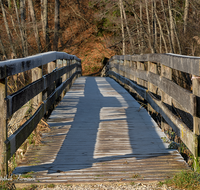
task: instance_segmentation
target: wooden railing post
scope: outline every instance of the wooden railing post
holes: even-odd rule
[[[124,63],[125,71],[124,75],[126,78],[130,78],[129,70],[130,68],[130,64],[129,55],[125,55],[127,56],[124,56]]]
[[[119,73],[119,67],[120,61],[116,59],[112,60],[112,62],[117,66],[112,68],[111,67],[111,71],[113,71],[117,73]],[[116,67],[117,67],[117,68],[116,69]]]
[[[75,79],[76,81],[77,76],[76,75],[73,79],[72,83],[74,83]],[[73,75],[76,71],[76,66],[73,70],[73,74],[72,72]],[[72,63],[75,64],[76,62],[75,58],[74,60],[73,58]]]
[[[49,62],[47,66],[47,72],[50,73],[56,68],[56,63],[54,62]],[[55,89],[55,84],[52,84],[49,88],[48,86],[47,92],[47,96],[49,96]]]
[[[69,77],[71,77],[73,73],[73,71],[71,69],[69,72]],[[71,59],[69,61],[69,69],[70,67],[73,63]],[[68,86],[68,89],[72,88],[71,87],[71,82]]]
[[[82,70],[81,65],[81,61],[78,61],[78,70],[80,73],[79,72],[78,77],[81,77],[81,72]]]
[[[199,160],[197,159],[199,156],[199,141],[198,137],[200,134],[200,113],[198,108],[199,104],[198,106],[198,100],[200,96],[200,79],[198,77],[200,76],[193,75],[192,78],[192,91],[193,93],[196,97],[197,102],[196,103],[194,108],[195,110],[195,112],[193,116],[193,131],[196,136],[195,141],[197,142],[193,142],[194,144],[194,148],[195,150],[194,149],[195,154],[194,155],[195,159]],[[195,164],[194,169],[196,170],[199,166],[198,167],[197,162],[195,162]]]
[[[137,62],[136,61],[132,61],[132,66],[134,71],[137,71]],[[137,84],[137,76],[134,75],[133,79],[135,83],[136,82]]]
[[[67,74],[68,73],[64,74],[62,78],[62,82],[64,82],[67,78]],[[63,60],[63,67],[66,67],[67,65],[67,61],[65,60]]]
[[[200,97],[200,79],[198,78],[196,77],[198,76],[193,75],[192,80],[192,91],[195,96]],[[195,116],[193,116],[193,130],[196,135],[200,135],[200,118],[197,116],[200,115],[200,113],[198,113],[198,110],[196,110],[197,114],[196,112]]]
[[[144,63],[137,61],[137,69],[140,70],[145,70]],[[142,85],[140,86],[145,86],[145,81],[139,78],[137,78],[137,84]]]
[[[63,64],[62,60],[58,59],[56,61],[56,68],[58,69],[62,67],[63,65]],[[56,89],[59,85],[60,87],[60,85],[62,82],[62,77],[59,78],[59,79],[55,81],[56,85]]]
[[[42,67],[43,66],[32,69],[32,82],[33,82],[39,79],[43,76]],[[40,102],[41,104],[42,100],[42,92],[36,96],[32,99],[32,104],[33,108],[34,108],[36,109]]]
[[[153,62],[148,61],[148,72],[155,73],[153,74],[158,74],[157,68],[157,64],[155,63],[151,63]],[[154,94],[157,94],[158,87],[157,87],[148,81],[148,91]],[[155,110],[149,105],[151,104],[147,104],[148,106],[147,107],[149,108],[147,108],[149,112],[155,112]]]
[[[2,177],[6,177],[8,174],[8,162],[7,157],[6,146],[5,142],[7,138],[7,106],[5,98],[6,98],[7,94],[7,79],[4,79],[0,80],[0,111],[0,124],[1,128],[0,133],[0,155],[1,171],[1,175]]]
[[[123,67],[124,65],[124,56],[120,56],[120,59],[119,66]],[[123,71],[119,69],[119,74],[122,76],[124,76],[125,71],[124,73]]]
[[[165,66],[161,64],[161,77],[164,77],[170,80],[172,80],[172,69],[169,67]],[[172,111],[172,98],[170,96],[163,92],[161,92],[161,101],[169,105],[169,107],[167,107],[171,110],[170,111]],[[164,130],[168,130],[172,128],[165,122],[163,118],[161,118],[161,128]],[[170,108],[171,106],[171,109]]]

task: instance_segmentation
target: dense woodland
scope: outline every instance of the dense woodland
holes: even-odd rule
[[[157,53],[164,53],[168,52],[180,54],[199,56],[200,52],[200,27],[199,23],[200,19],[200,4],[199,0],[0,0],[1,7],[0,48],[0,56],[1,60],[23,57],[37,53],[55,50],[56,51],[62,51],[79,56],[83,61],[87,61],[88,53],[96,49],[105,57],[115,54],[134,54]],[[89,44],[87,50],[82,50]],[[103,59],[93,59],[98,62]],[[99,43],[101,43],[103,49],[101,49]]]

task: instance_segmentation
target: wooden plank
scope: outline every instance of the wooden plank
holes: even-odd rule
[[[77,60],[78,62],[82,61],[74,55],[70,55],[66,53],[62,52],[46,52],[48,53],[43,53],[32,56],[31,56],[24,58],[14,59],[0,62],[0,79],[5,78],[8,76],[14,75],[18,73],[27,71],[36,67],[39,67],[57,59],[64,59]]]

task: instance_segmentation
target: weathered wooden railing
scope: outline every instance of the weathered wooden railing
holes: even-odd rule
[[[199,101],[200,93],[200,57],[183,56],[172,54],[147,54],[145,55],[136,55],[114,56],[109,60],[109,63],[107,75],[114,78],[124,84],[129,86],[143,98],[148,102],[150,108],[161,114],[164,119],[172,128],[196,158],[199,156],[199,144],[200,122],[199,118],[200,114],[200,99]],[[187,73],[192,75],[192,90],[190,91],[183,88],[172,81],[172,69],[178,70],[182,72]],[[182,122],[177,116],[173,114],[169,107],[173,107],[173,105],[178,103],[184,112],[191,114],[193,121],[193,130],[190,130],[185,123]]]
[[[8,161],[11,157],[27,138],[36,127],[39,122],[44,115],[50,108],[54,102],[56,100],[66,92],[75,79],[81,75],[81,60],[74,55],[70,55],[66,53],[60,52],[48,52],[24,58],[9,60],[0,62],[0,127],[1,125],[0,134],[0,151],[1,175],[3,176],[7,175],[8,169]],[[8,137],[7,130],[7,119],[31,99],[34,104],[37,104],[39,107],[32,117],[27,121],[17,130],[12,135]],[[32,83],[31,83],[20,90],[8,96],[7,93],[7,77],[26,71],[31,69],[32,77]],[[49,74],[43,75],[45,69]]]

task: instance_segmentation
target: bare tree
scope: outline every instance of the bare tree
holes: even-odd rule
[[[120,15],[121,17],[121,23],[122,37],[122,54],[125,55],[125,37],[124,28],[123,17],[122,4],[122,0],[119,0]]]
[[[174,53],[174,48],[172,43],[171,36],[168,24],[167,19],[165,8],[163,1],[164,0],[161,0],[161,4],[163,9],[163,14],[166,28],[168,36],[169,43],[171,52]]]
[[[20,24],[21,22],[21,27],[24,40],[24,44],[25,42],[24,46],[25,50],[24,48],[24,56],[28,56],[28,43],[26,30],[25,21],[26,16],[24,15],[26,15],[25,11],[26,13],[25,4],[26,6],[25,0],[20,0],[20,16],[21,20]]]
[[[187,27],[188,11],[189,7],[189,0],[185,0],[185,4],[184,15],[184,35],[186,33]]]
[[[22,44],[23,56],[27,56],[26,53],[25,43],[23,33],[23,31],[19,18],[18,8],[17,7],[16,0],[13,0],[14,5],[16,14],[16,18],[17,18],[18,25],[20,32],[21,40]]]
[[[128,34],[131,47],[132,53],[134,53],[133,40],[131,36],[130,29],[129,28],[127,19],[124,7],[122,0],[121,1],[121,6],[122,10],[125,23]]]
[[[143,19],[142,14],[143,16],[142,11],[143,7],[142,4],[143,4],[142,0],[140,0],[140,22],[141,20],[140,25],[140,32],[141,46],[141,54],[143,54],[144,45],[143,34],[142,20]]]
[[[11,0],[7,0],[8,4],[9,9],[11,6]]]
[[[165,48],[165,52],[168,52],[167,45],[164,35],[161,23],[157,14],[157,11],[155,6],[154,5],[154,10],[155,16],[157,20],[159,27],[160,31],[160,35],[164,43]],[[154,1],[155,3],[155,0]],[[161,41],[160,42],[161,44]]]
[[[5,49],[1,39],[1,36],[0,39],[0,43],[3,56],[3,59],[7,59],[7,57]]]
[[[9,41],[12,51],[12,52],[16,58],[16,53],[13,41],[12,40],[10,31],[7,20],[5,10],[3,5],[2,0],[0,0],[1,7],[4,21],[5,26]]]
[[[35,13],[32,0],[28,0],[28,3],[30,12],[33,25],[35,35],[38,51],[39,54],[41,51],[41,46],[39,34],[37,25],[36,20]]]
[[[169,12],[170,26],[170,33],[172,44],[174,50],[175,48],[175,39],[174,28],[174,24],[172,11],[171,6],[171,0],[168,0],[168,6]]]
[[[149,46],[151,50],[152,53],[155,53],[154,47],[152,46],[151,41],[151,29],[150,24],[149,13],[148,6],[148,2],[149,1],[145,0],[146,10],[147,23],[148,29],[148,36]]]
[[[55,0],[55,13],[54,24],[55,22],[54,29],[54,38],[53,49],[54,51],[58,51],[58,45],[59,37],[60,21],[59,9],[60,7],[60,2],[59,0]]]
[[[47,0],[41,0],[41,16],[42,24],[43,34],[45,41],[45,51],[49,51],[50,49],[50,42],[49,38],[48,23],[48,4]]]

